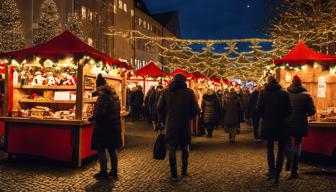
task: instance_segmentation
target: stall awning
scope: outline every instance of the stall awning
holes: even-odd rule
[[[210,78],[211,81],[215,83],[220,83],[221,82],[221,78],[220,80],[216,75],[212,75]]]
[[[149,77],[163,77],[168,75],[163,71],[152,61],[145,66],[135,71],[134,73],[136,76]]]
[[[276,59],[274,62],[275,65],[278,65],[282,63],[288,63],[292,65],[297,65],[311,63],[316,61],[323,65],[325,65],[336,62],[336,57],[334,56],[319,53],[309,48],[303,41],[299,41],[298,43],[287,55],[280,59]]]
[[[187,78],[193,78],[193,74],[190,73],[182,69],[179,69],[179,68],[175,70],[168,75],[173,76],[175,76],[177,74],[182,74]]]
[[[192,72],[193,77],[195,80],[204,79],[208,79],[208,77],[198,71],[197,71],[193,73]]]
[[[14,58],[18,60],[23,60],[30,56],[36,56],[44,58],[54,58],[68,56],[89,56],[93,58],[98,60],[100,59],[112,65],[121,65],[125,68],[129,68],[128,63],[125,67],[125,63],[120,61],[117,59],[113,59],[90,46],[85,43],[78,38],[69,31],[66,31],[61,34],[46,42],[33,47],[15,51],[5,53],[1,55],[0,54],[1,58]]]

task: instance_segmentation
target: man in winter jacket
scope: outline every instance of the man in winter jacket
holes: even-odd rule
[[[266,86],[264,91],[260,95],[260,99],[258,105],[258,109],[260,113],[262,120],[262,129],[261,136],[267,140],[267,156],[269,171],[269,179],[275,178],[275,184],[279,183],[279,177],[282,170],[284,154],[287,139],[289,136],[289,131],[286,125],[286,119],[290,114],[292,110],[288,93],[282,89],[280,85],[273,76],[268,78],[268,82]],[[278,141],[278,153],[276,162],[275,166],[274,147],[275,141]]]
[[[187,174],[188,159],[189,153],[189,146],[191,142],[191,121],[199,112],[199,107],[197,103],[195,95],[192,89],[187,88],[186,80],[185,76],[181,74],[177,74],[167,88],[163,91],[161,95],[157,106],[159,115],[165,118],[166,136],[166,141],[169,146],[169,160],[172,180],[177,181],[176,153],[176,151],[179,146],[182,150],[182,176],[186,176]]]
[[[257,142],[261,141],[260,138],[259,123],[260,119],[260,115],[257,109],[257,105],[259,98],[259,96],[261,89],[260,85],[259,87],[258,85],[252,93],[249,101],[248,108],[248,113],[251,117],[252,121],[252,124],[255,140]]]
[[[96,80],[96,91],[91,95],[98,96],[97,101],[94,107],[93,116],[89,118],[89,122],[95,122],[92,138],[92,144],[91,148],[98,151],[98,155],[100,166],[100,172],[93,176],[97,179],[105,179],[110,176],[115,179],[118,179],[117,170],[118,161],[117,154],[117,148],[122,146],[121,126],[120,113],[120,102],[119,98],[114,89],[107,84],[105,79],[99,74]],[[110,155],[111,163],[111,171],[107,174],[107,161],[106,156],[105,149],[108,149]]]
[[[143,94],[141,86],[137,86],[132,90],[130,98],[131,111],[132,121],[139,120],[144,100],[144,94]]]
[[[287,159],[286,170],[291,169],[291,176],[287,179],[294,179],[298,177],[298,172],[297,174],[298,167],[298,163],[300,155],[302,138],[308,136],[308,122],[307,117],[315,114],[316,110],[313,101],[311,97],[307,92],[307,91],[302,85],[301,80],[298,76],[294,76],[292,83],[288,89],[289,94],[292,108],[292,112],[288,119],[288,124],[290,131],[290,135],[294,140],[294,145],[292,145],[291,139],[288,139],[287,146]]]

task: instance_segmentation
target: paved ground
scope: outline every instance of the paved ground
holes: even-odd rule
[[[168,160],[160,161],[152,160],[152,146],[155,139],[155,134],[141,122],[136,124],[128,124],[127,139],[127,145],[120,153],[120,181],[111,181],[98,182],[91,176],[100,169],[96,160],[91,160],[81,169],[73,169],[64,165],[60,165],[53,162],[44,162],[33,160],[16,160],[9,162],[2,161],[0,165],[0,191],[12,192],[21,191],[135,191],[207,191],[215,192],[228,191],[336,191],[336,168],[334,162],[321,162],[321,159],[314,156],[308,156],[304,158],[314,160],[304,160],[300,172],[300,179],[293,181],[286,181],[287,173],[283,173],[279,186],[275,186],[265,178],[266,168],[265,148],[263,143],[257,144],[253,142],[252,135],[246,127],[238,137],[238,143],[229,145],[227,136],[220,129],[214,133],[215,137],[211,139],[204,138],[193,138],[193,144],[190,159],[189,177],[181,179],[178,183],[170,182],[169,177]]]

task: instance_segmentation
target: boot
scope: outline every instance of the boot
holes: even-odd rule
[[[100,180],[107,179],[109,176],[107,172],[100,172],[96,174],[93,176],[93,177],[98,180]]]

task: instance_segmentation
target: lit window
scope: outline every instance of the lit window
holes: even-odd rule
[[[149,31],[150,27],[150,24],[148,22],[147,24],[147,28]]]
[[[142,20],[143,19],[139,18],[139,23],[140,27],[142,24]]]
[[[131,9],[131,14],[132,18],[134,15],[134,11],[135,10]]]
[[[123,7],[125,12],[127,12],[127,4],[125,2]]]
[[[81,13],[82,19],[86,19],[86,8],[87,7],[83,6],[81,8]]]
[[[123,4],[122,0],[119,0],[119,9],[123,9]]]
[[[117,6],[115,5],[113,5],[113,11],[116,15],[117,11]]]
[[[144,19],[143,23],[143,27],[146,28],[146,21]]]
[[[89,37],[87,39],[87,44],[91,46],[93,45],[93,39]]]
[[[89,20],[92,21],[93,19],[93,12],[91,10],[89,13]]]

